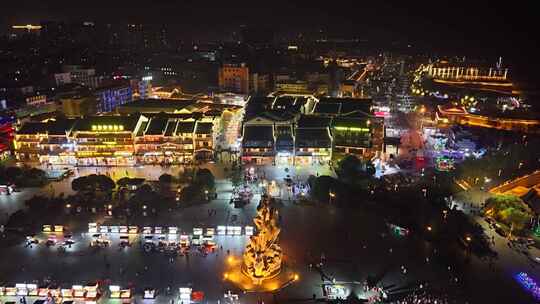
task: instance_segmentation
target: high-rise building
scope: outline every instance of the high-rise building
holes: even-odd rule
[[[218,77],[219,89],[224,90],[231,91],[236,93],[247,94],[249,93],[249,69],[244,62],[239,64],[224,64],[219,70]]]
[[[71,95],[65,95],[59,98],[62,105],[62,111],[65,116],[69,118],[83,117],[88,115],[95,114],[96,112],[97,101],[96,101],[95,97],[89,94],[81,94],[83,95],[76,94]]]
[[[94,94],[98,100],[97,109],[97,113],[104,113],[113,111],[116,107],[132,101],[133,97],[133,93],[132,89],[130,85],[126,83],[116,83],[109,85],[100,87],[95,90]]]
[[[95,69],[91,68],[84,68],[78,65],[64,65],[62,68],[63,72],[54,74],[55,82],[57,86],[70,83],[76,83],[81,84],[90,88],[97,88],[100,84],[101,78],[95,75]]]

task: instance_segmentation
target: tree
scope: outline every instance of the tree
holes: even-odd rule
[[[355,156],[356,155],[349,154],[339,161],[336,171],[339,179],[344,182],[350,184],[357,183],[360,179],[371,178],[375,173],[375,167],[371,161],[365,161]]]
[[[95,182],[96,188],[97,188],[102,191],[108,193],[112,192],[112,191],[116,186],[115,182],[109,177],[105,175],[95,175],[93,178],[95,179],[94,184]]]
[[[486,205],[484,209],[485,214],[490,217],[509,226],[513,226],[514,229],[518,231],[524,229],[529,220],[533,215],[531,208],[518,197],[513,195],[497,195],[486,200]]]
[[[27,213],[22,210],[18,210],[9,216],[8,221],[7,219],[6,227],[12,227],[16,228],[21,227],[25,227],[27,223],[29,220]]]
[[[173,180],[173,177],[169,174],[165,174],[167,173],[163,174],[159,177],[159,182],[162,184],[171,184]]]
[[[233,168],[230,172],[230,176],[229,177],[233,186],[236,187],[240,186],[244,181],[243,174],[242,170],[240,169]]]
[[[312,180],[313,185],[311,188],[311,196],[320,202],[328,202],[330,198],[330,192],[332,192],[332,187],[336,184],[334,179],[329,176],[320,176]]]
[[[115,182],[109,177],[105,175],[100,175],[93,174],[77,178],[72,181],[72,189],[77,192],[84,191],[92,192],[99,191],[107,193],[110,193],[116,186]]]
[[[17,167],[8,167],[5,172],[6,175],[8,179],[12,182],[14,182],[21,177],[22,177],[23,173],[23,171],[21,168]]]
[[[88,180],[87,176],[83,176],[78,178],[73,179],[72,184],[71,182],[72,190],[78,192],[82,191],[86,189],[88,183],[87,180]]]
[[[181,182],[187,183],[192,181],[194,176],[194,171],[192,168],[184,166],[184,171],[183,169],[180,173],[179,171],[178,181]]]
[[[339,179],[345,181],[343,182],[351,183],[357,178],[361,175],[362,161],[352,154],[347,155],[338,162],[338,166],[336,172]]]
[[[196,185],[188,185],[182,189],[180,193],[180,197],[181,201],[186,202],[193,202],[193,201],[202,199],[202,193],[201,188]]]
[[[200,186],[209,190],[213,190],[215,186],[215,180],[214,176],[210,170],[205,168],[201,168],[203,169],[200,169],[196,172],[194,180],[194,184],[196,184]]]

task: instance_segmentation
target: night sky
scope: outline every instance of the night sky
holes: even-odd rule
[[[0,26],[4,33],[11,23],[37,23],[41,20],[85,20],[99,22],[126,22],[165,23],[172,33],[191,33],[221,30],[225,27],[244,24],[272,26],[283,31],[292,28],[321,28],[344,36],[351,35],[372,40],[396,40],[417,43],[425,47],[460,54],[495,56],[502,55],[528,68],[539,65],[531,57],[539,53],[536,11],[533,1],[505,1],[501,3],[493,1],[374,1],[286,1],[280,0],[254,1],[154,0],[141,1],[129,0],[88,1],[64,0],[11,0],[0,3]]]

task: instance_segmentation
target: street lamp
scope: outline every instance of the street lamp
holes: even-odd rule
[[[432,227],[431,226],[427,226],[427,230],[431,232],[432,231]]]
[[[332,199],[336,197],[334,196],[336,196],[334,192],[329,192],[329,204],[331,204]]]

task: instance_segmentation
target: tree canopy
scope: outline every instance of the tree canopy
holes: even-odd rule
[[[215,178],[211,171],[209,169],[203,168],[196,171],[195,176],[193,183],[196,184],[201,187],[213,190],[215,186]]]
[[[105,175],[100,175],[92,174],[87,176],[83,176],[75,179],[72,182],[72,189],[77,192],[86,191],[93,192],[97,191],[101,191],[106,193],[110,193],[116,186],[115,182],[109,177]]]
[[[490,217],[509,226],[513,226],[514,229],[518,230],[522,230],[533,216],[533,212],[529,206],[518,197],[513,195],[497,195],[487,200],[484,210],[485,214]]]
[[[346,183],[351,184],[358,182],[359,180],[372,177],[375,173],[375,168],[371,161],[368,161],[360,159],[354,155],[349,154],[339,161],[336,170],[337,175],[340,180]]]
[[[163,173],[159,178],[159,182],[163,184],[171,184],[173,181],[173,177],[169,174]]]

